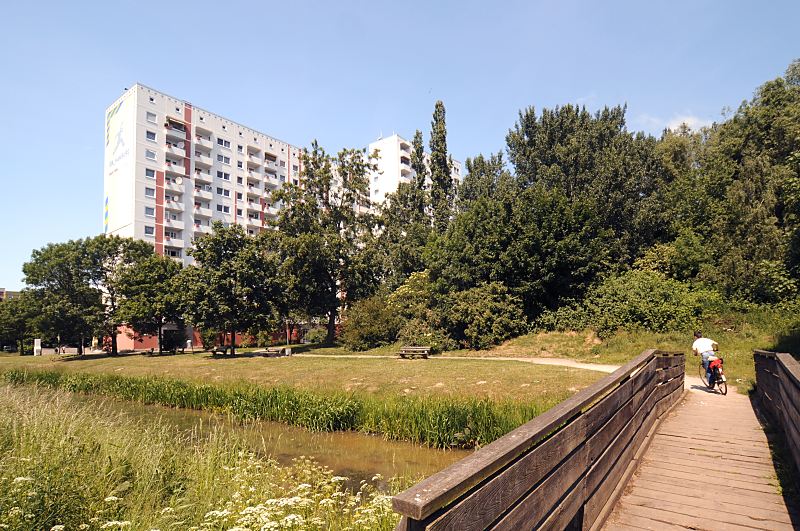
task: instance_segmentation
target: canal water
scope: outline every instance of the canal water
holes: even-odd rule
[[[149,405],[90,395],[72,394],[76,402],[95,403],[102,401],[104,408],[114,413],[122,413],[130,418],[142,421],[159,421],[183,431],[209,434],[221,430],[244,442],[252,451],[260,455],[271,457],[283,464],[288,464],[295,458],[302,456],[311,457],[321,464],[333,470],[334,474],[350,478],[348,483],[356,488],[361,480],[370,480],[379,473],[385,480],[373,482],[386,489],[389,479],[397,476],[415,479],[432,475],[472,452],[465,450],[438,450],[405,442],[389,441],[380,437],[354,432],[312,432],[305,429],[275,422],[259,421],[241,421],[231,416],[209,412]]]

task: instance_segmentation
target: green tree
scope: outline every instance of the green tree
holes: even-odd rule
[[[102,328],[104,309],[101,290],[93,285],[93,276],[96,272],[91,269],[91,261],[85,258],[85,240],[72,240],[64,243],[50,244],[32,252],[31,260],[23,265],[24,280],[40,303],[40,313],[37,319],[39,327],[45,332],[57,337],[60,344],[67,342],[77,342],[79,346],[79,354],[83,354],[83,346],[86,339]]]
[[[515,179],[504,167],[502,152],[486,157],[480,155],[466,160],[466,168],[467,172],[458,190],[457,202],[459,211],[463,212],[469,208],[470,204],[480,198],[499,198],[509,201],[517,189],[517,184]]]
[[[449,224],[452,212],[452,205],[454,193],[454,188],[447,150],[447,136],[445,114],[445,108],[442,101],[437,101],[435,107],[431,124],[430,149],[430,172],[431,184],[430,197],[434,228],[440,234],[444,233]]]
[[[412,141],[411,167],[414,172],[413,188],[416,193],[411,194],[414,200],[413,206],[417,212],[421,219],[426,219],[427,214],[426,211],[429,201],[427,194],[427,181],[429,177],[429,173],[425,161],[424,145],[422,132],[417,129]]]
[[[235,354],[236,333],[274,325],[282,292],[279,274],[280,255],[258,244],[256,239],[247,236],[240,225],[226,227],[220,222],[213,222],[213,233],[194,239],[194,247],[190,252],[198,265],[184,268],[177,277],[182,312],[193,326],[222,331],[231,335],[231,354]]]
[[[37,313],[35,302],[31,293],[24,289],[18,297],[0,301],[0,345],[16,344],[19,354],[25,354],[25,342],[33,331],[34,327],[34,319]]]
[[[134,267],[128,268],[115,280],[115,284],[122,298],[117,315],[120,320],[130,325],[137,334],[157,335],[158,339],[158,353],[163,354],[164,336],[164,326],[168,324],[176,324],[179,328],[183,326],[176,280],[182,268],[175,260],[163,256],[153,255],[144,259]]]
[[[584,108],[567,105],[553,110],[544,109],[539,117],[532,107],[520,112],[519,120],[507,136],[508,152],[521,187],[528,187],[537,184],[560,191],[570,200],[588,201],[596,205],[597,221],[604,229],[612,230],[613,239],[608,242],[610,255],[621,267],[627,267],[647,247],[655,242],[664,240],[663,225],[658,215],[658,191],[665,177],[655,152],[656,139],[642,134],[630,134],[625,127],[625,107],[604,108],[593,115]]]
[[[118,351],[117,344],[117,334],[119,326],[123,322],[119,314],[119,309],[122,302],[120,294],[120,279],[128,270],[138,268],[142,261],[153,255],[153,247],[149,242],[110,235],[100,235],[93,238],[88,238],[82,243],[83,250],[82,254],[86,269],[89,273],[90,284],[102,293],[103,303],[103,311],[101,317],[101,328],[104,335],[110,337],[111,343],[111,355],[116,355]]]
[[[283,205],[275,225],[279,229],[281,241],[280,246],[287,277],[292,278],[306,316],[327,316],[328,342],[334,341],[337,320],[341,306],[364,296],[366,287],[359,285],[363,278],[373,277],[375,273],[365,270],[379,265],[364,253],[363,243],[371,236],[375,223],[374,217],[367,212],[370,206],[367,172],[377,170],[374,160],[375,154],[367,155],[363,150],[343,149],[335,158],[328,155],[315,141],[303,154],[302,186],[287,185],[273,193],[273,201]]]

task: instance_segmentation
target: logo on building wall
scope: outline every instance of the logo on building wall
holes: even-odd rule
[[[107,195],[105,199],[104,212],[104,233],[108,233],[109,219],[109,199]]]
[[[105,129],[105,150],[107,165],[107,176],[111,176],[115,172],[118,165],[130,153],[130,149],[126,145],[124,133],[125,129],[124,113],[121,112],[123,104],[125,100],[123,100],[107,111]]]
[[[106,120],[105,135],[105,145],[108,146],[109,144],[111,133],[110,135],[112,120],[112,118],[118,113],[124,102],[124,100],[120,101],[120,102],[107,112]],[[121,128],[118,129],[121,131]],[[119,133],[117,136],[119,137]]]

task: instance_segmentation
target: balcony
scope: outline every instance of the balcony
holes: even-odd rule
[[[196,166],[204,167],[209,168],[212,166],[213,162],[211,158],[202,154],[199,152],[195,152],[194,161]]]
[[[274,175],[278,174],[277,173],[277,164],[273,162],[265,162],[265,171]]]
[[[177,157],[184,158],[186,157],[186,153],[185,149],[181,146],[185,144],[181,142],[177,144],[168,144],[165,149],[165,153],[171,154]]]
[[[165,132],[168,139],[171,139],[177,142],[180,141],[186,141],[186,133],[185,126],[183,129],[176,127],[172,124],[168,124],[165,128]]]
[[[194,224],[194,230],[195,234],[209,234],[212,232],[212,228],[210,226],[198,224]]]
[[[165,236],[164,239],[164,245],[167,246],[172,247],[176,247],[181,249],[184,247],[184,243],[183,239],[175,238],[170,238],[169,236]]]
[[[261,166],[264,162],[264,159],[256,155],[257,154],[248,153],[247,161],[257,166]]]
[[[200,189],[195,188],[193,197],[196,199],[201,199],[209,201],[213,199],[213,195],[212,191],[208,190]]]
[[[199,148],[210,151],[214,147],[210,139],[199,135],[195,137],[194,144],[195,148]]]
[[[280,182],[278,180],[276,176],[266,176],[264,180],[265,191],[270,191],[276,189],[280,186]]]
[[[261,219],[251,218],[253,217],[248,217],[246,222],[248,227],[262,227],[263,224]]]
[[[261,212],[262,208],[260,203],[258,202],[251,201],[247,201],[247,208],[254,211]]]
[[[177,164],[166,162],[165,165],[165,169],[167,173],[178,174],[176,175],[185,176],[186,174],[185,167],[181,164]]]
[[[178,230],[183,230],[184,228],[184,222],[181,220],[174,220],[166,218],[164,222],[164,226],[168,228],[170,228]]]
[[[251,195],[260,196],[262,192],[261,188],[259,186],[255,186],[251,185],[248,182],[247,190],[249,195]]]
[[[179,202],[171,200],[167,200],[169,201],[165,201],[164,206],[165,210],[179,212],[184,212],[184,205]]]
[[[277,216],[279,212],[278,208],[274,206],[270,206],[266,208],[265,208],[263,212],[265,216],[273,218]]]
[[[197,170],[196,169],[194,176],[195,181],[199,183],[204,183],[211,184],[213,181],[211,174]]]
[[[210,208],[200,207],[194,207],[193,214],[195,218],[212,218],[212,212]]]
[[[184,193],[184,186],[183,182],[178,183],[171,180],[165,180],[164,186],[166,190],[179,193]]]
[[[193,125],[195,132],[201,133],[205,136],[209,136],[213,134],[213,130],[208,126],[198,120]]]
[[[258,180],[260,180],[263,174],[262,173],[260,169],[261,168],[248,168],[247,173],[248,177]]]

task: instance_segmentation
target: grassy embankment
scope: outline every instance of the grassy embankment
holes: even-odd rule
[[[377,359],[332,361],[324,358],[256,358],[214,359],[204,355],[188,355],[165,357],[128,356],[116,358],[57,359],[53,357],[1,357],[0,368],[6,381],[13,383],[36,383],[53,388],[118,397],[122,399],[180,407],[230,412],[240,417],[279,421],[317,430],[355,430],[442,448],[457,446],[470,447],[490,442],[570,396],[603,375],[596,372],[557,367],[544,367],[521,363],[499,363],[490,361],[456,360],[433,362]]]
[[[344,480],[309,459],[298,459],[290,466],[281,466],[274,461],[248,453],[229,433],[183,433],[156,420],[136,421],[103,407],[102,403],[77,402],[67,393],[43,389],[0,386],[0,524],[3,529],[17,530],[40,529],[227,529],[235,527],[247,529],[392,529],[397,521],[388,497],[377,492],[371,482],[363,483],[358,493],[344,489]]]

